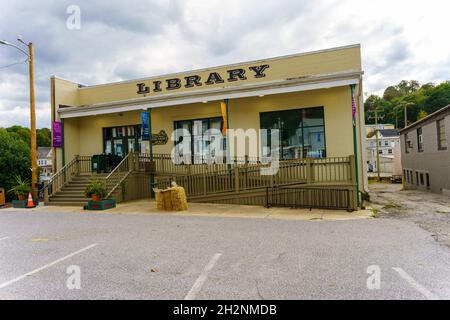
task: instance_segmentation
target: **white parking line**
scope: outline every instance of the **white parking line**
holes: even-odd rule
[[[203,285],[206,280],[209,273],[212,269],[222,254],[220,253],[216,253],[211,259],[208,264],[207,264],[187,295],[186,294],[185,300],[194,300],[196,296],[201,289]]]
[[[0,284],[0,289],[1,289],[21,280],[27,277],[37,273],[43,270],[61,262],[74,256],[94,247],[98,245],[97,242],[86,247],[72,253],[64,257],[54,261],[39,268],[8,281],[4,283]]]
[[[415,289],[419,292],[429,300],[438,300],[439,298],[434,294],[414,280],[412,277],[401,268],[397,267],[393,267],[393,271],[394,270]]]
[[[0,241],[5,240],[10,238],[8,237],[2,237],[4,238],[0,238]]]

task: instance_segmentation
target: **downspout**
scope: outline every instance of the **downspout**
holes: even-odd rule
[[[359,182],[359,172],[357,143],[356,122],[356,111],[355,90],[355,84],[351,84],[353,85],[350,85],[351,90],[352,108],[352,115],[353,137],[353,144],[355,163],[356,187],[357,199],[357,207],[360,207]]]
[[[148,127],[149,133],[149,158],[150,162],[153,162],[153,154],[152,135],[152,117],[151,112],[152,114],[152,109],[150,108],[147,109],[148,113],[148,123],[149,129]],[[153,192],[154,184],[154,175],[152,172],[150,175],[150,197],[153,198],[154,196],[154,190]]]
[[[64,118],[61,119],[62,135],[62,167],[66,166],[65,165],[65,141],[64,124]]]

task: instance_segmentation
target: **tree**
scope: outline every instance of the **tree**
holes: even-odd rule
[[[37,141],[37,146],[40,147],[51,147],[51,133],[50,129],[46,128],[41,128],[43,129],[37,129],[36,135]]]
[[[24,179],[31,179],[31,173],[30,146],[22,140],[20,133],[24,132],[21,130],[9,132],[7,130],[0,128],[0,186],[5,188],[5,190],[11,189],[15,183],[14,178],[16,175]],[[11,195],[8,194],[6,198],[11,199]]]
[[[424,118],[428,115],[426,111],[424,110],[420,110],[418,115],[417,120],[420,120]]]
[[[429,90],[429,94],[424,103],[424,110],[429,114],[430,114],[450,104],[450,81],[445,82],[440,84],[441,85],[436,86]]]

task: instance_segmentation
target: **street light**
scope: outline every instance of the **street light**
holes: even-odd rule
[[[36,125],[35,104],[34,81],[34,47],[32,42],[27,44],[18,36],[18,41],[28,47],[28,53],[20,47],[14,44],[10,43],[5,40],[0,40],[0,44],[10,46],[20,51],[27,56],[27,59],[29,63],[29,79],[30,101],[30,120],[31,142],[31,167],[32,173],[31,188],[33,197],[37,197],[37,174],[36,135]]]

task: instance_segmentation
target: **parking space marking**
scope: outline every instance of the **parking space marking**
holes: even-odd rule
[[[0,289],[1,289],[21,280],[27,277],[37,273],[43,270],[59,263],[72,257],[92,248],[98,245],[97,242],[86,247],[72,253],[52,262],[45,265],[41,267],[27,273],[1,284],[0,285]]]
[[[194,300],[197,294],[198,294],[207,278],[208,275],[222,254],[220,253],[216,253],[207,264],[187,295],[186,294],[185,300]]]
[[[2,237],[4,238],[0,238],[0,241],[5,240],[10,238],[8,237]]]
[[[392,269],[397,272],[400,276],[402,278],[407,281],[410,285],[424,296],[429,300],[438,300],[439,298],[434,294],[430,291],[421,285],[417,282],[407,273],[401,268],[397,267],[393,267]]]

